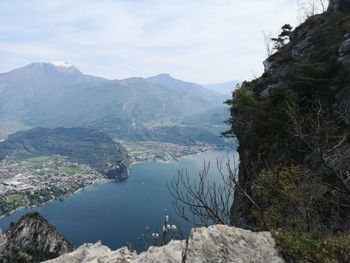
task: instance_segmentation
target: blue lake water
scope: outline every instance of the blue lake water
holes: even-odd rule
[[[216,168],[216,158],[226,157],[228,153],[231,158],[236,158],[236,152],[218,151],[211,151],[192,156],[184,157],[177,161],[172,161],[168,163],[158,163],[150,161],[133,165],[130,175],[126,180],[92,187],[68,197],[61,201],[54,201],[32,209],[22,209],[0,220],[0,228],[5,231],[9,226],[10,222],[18,220],[22,215],[30,211],[37,211],[47,219],[49,223],[53,224],[60,233],[77,247],[84,243],[101,240],[103,244],[115,249],[124,246],[129,242],[139,251],[143,249],[144,244],[137,239],[144,232],[147,225],[153,230],[160,229],[166,211],[175,222],[187,234],[192,226],[178,217],[174,212],[172,206],[172,198],[168,191],[167,185],[179,169],[187,169],[190,175],[195,176],[203,167],[203,161],[211,162],[210,177],[214,180],[220,180],[220,176]]]

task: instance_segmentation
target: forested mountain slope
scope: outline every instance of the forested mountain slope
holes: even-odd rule
[[[142,78],[133,78],[122,80],[108,80],[83,74],[73,66],[64,66],[47,63],[34,63],[27,66],[0,75],[0,117],[3,123],[7,123],[15,127],[74,127],[79,126],[99,129],[119,139],[136,140],[142,140],[155,139],[161,141],[166,140],[162,135],[162,131],[157,132],[157,128],[170,129],[177,132],[185,128],[177,126],[184,117],[221,107],[224,99],[220,94],[207,90],[199,85],[174,79],[168,75],[160,75],[146,79]],[[207,133],[208,137],[203,142],[216,143],[209,138],[213,137],[214,132],[209,129],[202,129],[202,133]],[[193,124],[188,124],[186,129],[191,129]],[[217,136],[216,141],[222,141],[215,130]],[[173,138],[179,137],[176,133]]]
[[[129,157],[125,149],[119,143],[115,142],[108,136],[100,131],[84,128],[57,128],[53,129],[41,128],[36,128],[25,131],[18,132],[9,136],[5,141],[0,143],[0,160],[12,160],[19,161],[37,157],[58,155],[66,157],[75,162],[88,165],[108,177],[113,178],[123,178],[128,174],[130,163]]]

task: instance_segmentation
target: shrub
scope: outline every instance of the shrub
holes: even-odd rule
[[[322,197],[327,189],[318,178],[313,175],[309,170],[297,165],[292,165],[289,167],[279,167],[272,169],[263,170],[257,177],[255,183],[257,191],[257,199],[260,206],[260,221],[269,229],[281,228],[299,232],[307,231],[308,232],[321,230],[320,222],[323,215],[322,206]]]
[[[345,263],[350,262],[350,235],[342,234],[335,234],[323,237],[307,234],[296,234],[280,231],[272,231],[272,235],[275,239],[279,250],[283,257],[289,262],[299,262],[322,263]]]

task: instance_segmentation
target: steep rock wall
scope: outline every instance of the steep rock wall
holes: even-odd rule
[[[293,31],[290,36],[290,43],[264,61],[265,73],[259,78],[245,84],[250,90],[254,99],[263,105],[259,110],[259,120],[250,119],[249,114],[239,110],[235,104],[231,106],[232,117],[235,134],[239,143],[238,151],[240,156],[239,183],[254,198],[256,191],[254,179],[262,169],[271,168],[288,163],[296,163],[308,167],[319,177],[332,176],[333,171],[319,161],[318,156],[311,152],[297,153],[292,151],[287,145],[295,139],[285,133],[286,123],[274,116],[281,105],[279,95],[287,91],[292,91],[299,95],[301,101],[307,97],[320,96],[323,109],[331,120],[339,120],[338,136],[343,137],[339,144],[332,142],[327,145],[323,145],[327,154],[327,161],[340,171],[349,171],[350,147],[349,137],[350,111],[350,0],[332,0],[327,12],[310,18]],[[256,220],[251,215],[251,204],[242,192],[237,189],[231,212],[231,223],[237,227],[256,228]],[[343,229],[349,229],[350,218],[344,218]],[[331,229],[333,219],[329,219],[328,225]],[[241,123],[247,123],[247,119],[251,121],[247,127]],[[252,133],[253,126],[259,127]]]

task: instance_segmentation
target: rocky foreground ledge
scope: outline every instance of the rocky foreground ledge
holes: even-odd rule
[[[160,247],[151,247],[145,252],[138,254],[129,251],[126,247],[113,251],[100,243],[92,244],[85,244],[72,252],[45,262],[54,263],[64,263],[68,262],[72,263],[85,262],[90,263],[94,262],[105,263],[131,263],[166,262],[170,263],[181,262],[201,263],[210,262],[232,262],[239,263],[243,262],[276,263],[280,263],[285,262],[279,255],[275,245],[275,241],[269,232],[265,232],[255,233],[250,231],[223,225],[215,225],[207,228],[197,228],[192,230],[188,240],[176,241],[172,241],[167,245]]]

